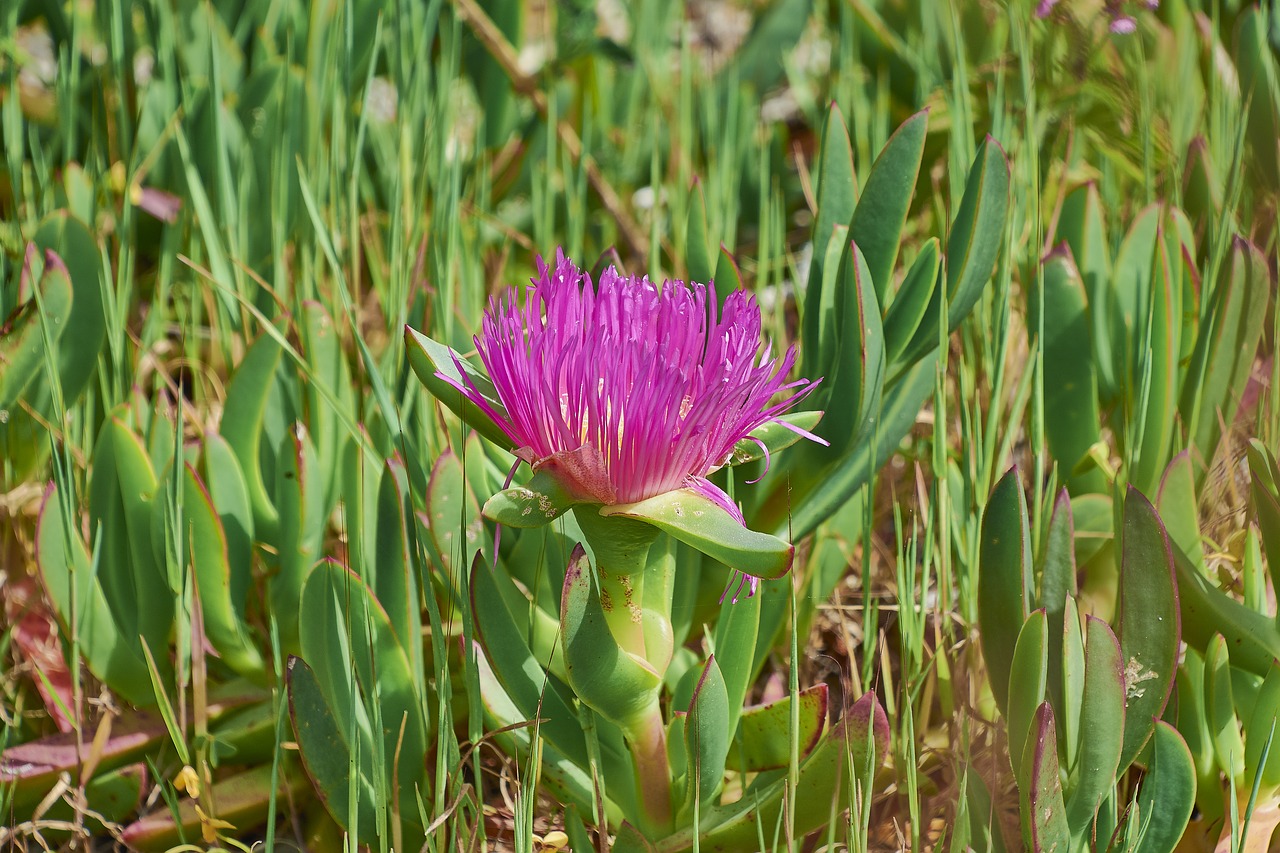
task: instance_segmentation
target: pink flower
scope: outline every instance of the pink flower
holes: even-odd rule
[[[786,379],[795,362],[794,347],[775,360],[766,345],[761,353],[761,312],[754,298],[743,290],[729,294],[718,316],[714,288],[670,280],[659,287],[646,278],[624,277],[611,267],[595,283],[558,250],[554,272],[542,261],[522,307],[513,291],[491,301],[475,343],[504,412],[491,404],[463,371],[461,382],[439,373],[489,416],[514,444],[517,457],[553,477],[576,501],[604,505],[629,504],[678,489],[689,488],[713,499],[742,522],[738,507],[706,477],[727,462],[735,445],[757,428],[775,419],[816,387],[816,381]],[[821,440],[788,424],[805,437]]]

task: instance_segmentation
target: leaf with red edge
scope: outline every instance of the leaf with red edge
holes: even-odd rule
[[[790,761],[789,736],[791,699],[789,695],[776,702],[747,708],[742,714],[739,724],[741,733],[741,747],[735,745],[730,751],[727,764],[731,769],[755,772],[786,767]],[[825,725],[828,706],[828,691],[826,683],[820,683],[799,693],[799,755],[802,760],[811,752],[821,738]]]
[[[1037,710],[1032,723],[1023,757],[1023,777],[1029,781],[1020,795],[1023,828],[1029,846],[1037,853],[1063,852],[1068,850],[1071,838],[1063,797],[1062,783],[1057,753],[1057,739],[1053,713],[1050,703],[1044,701]]]
[[[1125,768],[1135,759],[1152,734],[1155,720],[1161,717],[1173,687],[1181,635],[1178,587],[1170,544],[1162,523],[1153,506],[1137,489],[1130,486],[1123,511],[1123,532],[1118,609],[1119,633],[1125,677],[1126,705],[1125,732],[1120,768]]]

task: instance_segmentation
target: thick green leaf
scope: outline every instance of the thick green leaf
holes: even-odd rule
[[[40,296],[38,301],[34,298],[19,307],[17,312],[0,326],[0,410],[8,410],[16,404],[26,388],[36,377],[44,375],[46,353],[51,349],[56,352],[59,340],[67,327],[73,307],[73,293],[71,280],[65,266],[57,255],[50,252],[46,256],[44,272],[37,286]],[[33,245],[28,249],[27,270],[31,266],[35,249]],[[56,354],[51,363],[57,364]]]
[[[789,531],[793,538],[798,539],[811,533],[842,506],[880,469],[897,450],[902,439],[914,424],[921,407],[935,389],[936,359],[925,358],[886,387],[878,416],[878,428],[834,467],[823,470],[820,477],[793,493],[789,484],[776,489],[751,521],[754,526],[780,533]]]
[[[1222,633],[1232,653],[1232,664],[1260,676],[1265,676],[1274,660],[1280,658],[1280,635],[1271,619],[1247,607],[1214,586],[1180,551],[1175,551],[1174,557],[1184,638],[1190,646],[1204,651],[1216,633]]]
[[[208,431],[204,437],[201,474],[222,527],[226,542],[232,600],[244,602],[252,583],[252,563],[254,536],[253,514],[247,486],[234,451],[221,435]]]
[[[1198,222],[1217,221],[1222,211],[1224,199],[1224,187],[1218,168],[1214,162],[1204,135],[1198,135],[1191,140],[1188,147],[1182,181],[1183,185],[1182,204],[1192,220]]]
[[[940,279],[941,252],[939,238],[931,237],[924,243],[888,307],[884,317],[884,336],[886,343],[886,361],[891,367],[897,363],[920,328]]]
[[[431,395],[444,404],[466,423],[490,441],[507,450],[514,450],[512,442],[486,412],[457,390],[459,385],[476,388],[490,407],[505,418],[505,410],[490,379],[470,364],[455,351],[406,326],[405,331],[405,344],[410,366]],[[453,384],[442,377],[453,379]]]
[[[385,465],[379,454],[369,452],[373,441],[366,435],[366,442],[350,439],[343,448],[341,463],[343,471],[341,479],[342,525],[346,535],[348,565],[362,577],[375,577],[379,493]]]
[[[1238,786],[1245,784],[1245,746],[1236,712],[1236,705],[1233,693],[1228,648],[1221,634],[1214,636],[1205,652],[1204,669],[1204,707],[1218,766]]]
[[[740,743],[731,748],[728,758],[728,766],[736,770],[754,772],[784,768],[788,766],[790,758],[790,721],[792,706],[791,696],[787,696],[773,703],[748,708],[742,712],[740,722]],[[826,723],[828,704],[827,684],[820,683],[799,693],[799,754],[803,760],[818,743]]]
[[[928,125],[928,112],[927,108],[906,120],[888,140],[873,165],[850,222],[850,237],[863,252],[878,303],[883,304],[891,290],[894,269],[903,231],[919,173]]]
[[[719,655],[717,663],[724,680],[727,697],[728,715],[727,730],[731,736],[736,732],[754,673],[754,655],[746,650],[754,650],[757,644],[763,596],[756,595],[734,601],[731,595],[722,600],[715,626],[713,651]],[[742,742],[749,743],[745,729]]]
[[[685,260],[690,282],[706,283],[711,281],[715,273],[713,265],[714,251],[719,242],[709,237],[705,197],[700,179],[695,176],[689,195],[689,205],[686,224],[686,255]]]
[[[489,737],[502,748],[506,754],[515,756],[522,762],[527,761],[530,749],[530,727],[526,724],[530,716],[520,711],[506,693],[492,669],[484,651],[476,644],[474,648],[477,673]],[[586,813],[596,814],[597,793],[590,772],[583,765],[568,758],[554,745],[545,742],[539,746],[542,760],[540,779],[562,802],[573,804]],[[632,808],[620,808],[615,801],[620,783],[632,777],[634,773],[612,774],[606,771],[605,777],[608,787],[599,794],[607,818],[612,826],[621,823],[624,814],[634,813]]]
[[[1090,615],[1087,620],[1086,666],[1075,765],[1068,767],[1067,819],[1071,831],[1077,838],[1086,837],[1101,803],[1114,792],[1123,741],[1125,710],[1125,684],[1119,641],[1106,623]]]
[[[229,383],[219,431],[236,456],[248,490],[257,534],[266,541],[274,541],[280,517],[264,479],[260,461],[261,445],[264,433],[263,423],[277,368],[284,352],[272,335],[264,333],[248,350]]]
[[[1157,499],[1157,508],[1173,545],[1199,566],[1203,568],[1204,552],[1201,542],[1194,476],[1190,452],[1185,450],[1174,457],[1163,474]]]
[[[1052,708],[1048,702],[1043,702],[1036,710],[1023,757],[1022,778],[1029,780],[1021,789],[1020,797],[1023,829],[1029,847],[1037,853],[1050,853],[1069,850],[1070,832],[1067,820],[1057,753],[1057,739]]]
[[[205,634],[222,659],[236,672],[251,679],[265,676],[264,660],[244,619],[246,604],[246,589],[233,590],[233,571],[230,564],[228,542],[208,491],[192,466],[186,463],[184,470],[183,517],[181,523],[185,525],[184,543],[188,549],[198,591]]]
[[[341,467],[335,463],[339,456],[341,446],[348,436],[333,402],[349,416],[356,410],[351,374],[334,321],[322,305],[313,301],[303,303],[299,330],[302,340],[301,353],[311,371],[311,377],[303,386],[311,417],[306,421],[319,459],[327,461],[320,470],[323,506],[329,511],[336,503]]]
[[[278,455],[280,467],[277,473],[274,504],[278,512],[278,531],[275,554],[268,557],[274,571],[269,578],[268,589],[270,603],[279,623],[283,648],[295,651],[299,630],[299,602],[303,587],[314,564],[321,555],[327,517],[323,507],[322,483],[319,474],[320,464],[305,428],[299,423],[283,440]]]
[[[541,736],[568,760],[583,768],[589,767],[589,752],[578,715],[571,705],[572,697],[548,677],[544,669],[547,661],[535,656],[534,647],[555,645],[557,655],[564,653],[555,634],[545,640],[550,642],[532,644],[522,630],[526,621],[511,608],[499,586],[515,587],[509,579],[477,558],[471,566],[471,604],[478,640],[492,674],[501,685],[503,695],[521,719],[539,718]],[[613,749],[608,738],[600,742],[602,761],[611,799],[622,804],[635,803],[634,779],[629,756]],[[606,721],[597,721],[597,725],[612,725]]]
[[[1137,797],[1137,813],[1143,825],[1135,853],[1173,853],[1181,840],[1194,810],[1197,786],[1195,768],[1190,751],[1176,728],[1161,720],[1156,722],[1151,765],[1143,778]]]
[[[1073,522],[1069,495],[1065,487],[1058,494],[1050,520],[1046,539],[1041,582],[1041,604],[1047,616],[1048,694],[1055,710],[1055,717],[1064,721],[1063,729],[1067,728],[1063,702],[1063,653],[1064,621],[1068,598],[1076,594],[1077,586]]]
[[[851,799],[847,778],[851,772],[862,778],[862,765],[867,761],[869,744],[874,748],[877,767],[884,763],[889,744],[889,728],[887,716],[873,693],[867,693],[850,708],[844,718],[801,764],[793,814],[796,837],[829,823],[834,800],[838,809],[846,807]],[[738,801],[726,806],[714,806],[703,811],[699,827],[698,848],[709,853],[734,853],[758,848],[760,827],[776,827],[782,815],[783,799],[787,790],[787,775],[782,770],[759,774]],[[690,826],[652,844],[658,853],[682,853],[693,848],[694,831]],[[854,767],[847,764],[851,755]]]
[[[1025,497],[1016,467],[1012,468],[998,482],[989,499],[983,515],[979,558],[978,613],[982,649],[991,681],[992,692],[1002,713],[1007,714],[1009,706],[1009,682],[1017,638],[1029,614],[1028,607],[1032,570],[1029,520]]]
[[[1047,682],[1047,619],[1043,610],[1035,610],[1026,620],[1018,636],[1011,663],[1008,684],[1008,707],[1007,712],[1009,753],[1013,771],[1019,775],[1024,767],[1023,753],[1038,708],[1045,699]],[[1025,788],[1029,780],[1026,776],[1018,775],[1019,786]]]
[[[490,544],[482,521],[480,509],[474,496],[467,486],[465,468],[453,450],[447,450],[438,457],[431,471],[426,494],[426,510],[431,538],[451,575],[455,568],[465,571],[477,553],[483,554],[487,560],[491,558]]]
[[[1081,730],[1087,663],[1080,615],[1074,598],[1067,598],[1064,613],[1061,662],[1062,680],[1061,725],[1059,729],[1060,743],[1065,764],[1069,770],[1076,767],[1081,746]],[[1060,717],[1055,710],[1055,721]]]
[[[425,711],[426,698],[419,693],[408,659],[383,608],[360,578],[337,563],[326,561],[318,564],[308,577],[301,598],[300,640],[303,656],[313,672],[321,694],[333,715],[334,725],[349,749],[358,749],[360,772],[368,777],[377,791],[389,793],[374,802],[386,804],[391,797],[399,800],[402,819],[417,816],[416,797],[426,789],[425,762],[428,721]],[[387,773],[382,779],[376,776],[379,767]]]
[[[745,285],[738,263],[729,248],[721,244],[714,279],[717,284],[717,291],[722,297],[733,291],[743,289]]]
[[[1173,686],[1181,637],[1178,588],[1169,541],[1155,509],[1139,491],[1131,486],[1126,498],[1123,514],[1122,554],[1118,610],[1119,632],[1124,663],[1126,698],[1125,736],[1120,766],[1128,767],[1150,737],[1155,720],[1162,715]]]
[[[372,577],[365,578],[387,610],[392,626],[415,671],[421,663],[421,607],[419,601],[418,581],[410,550],[411,499],[405,466],[397,456],[386,462],[379,487]]]
[[[224,762],[248,764],[271,760],[277,748],[277,726],[279,722],[279,714],[272,701],[256,701],[235,710],[216,720],[210,727],[211,753]]]
[[[1135,216],[1116,254],[1113,277],[1104,293],[1091,294],[1091,308],[1098,302],[1111,301],[1106,316],[1108,323],[1105,333],[1109,338],[1117,391],[1125,376],[1132,380],[1135,367],[1134,360],[1141,355],[1136,349],[1144,330],[1150,306],[1150,291],[1157,262],[1157,255],[1164,252],[1161,241],[1165,208],[1158,204],[1149,204]],[[1136,389],[1128,389],[1129,396],[1136,396]],[[1129,400],[1130,405],[1136,405],[1136,400]]]
[[[858,246],[851,242],[840,262],[836,298],[836,360],[829,378],[831,386],[826,405],[828,411],[818,432],[831,444],[828,450],[813,450],[827,458],[839,458],[859,443],[874,424],[879,411],[885,371],[883,334],[880,311],[864,258]]]
[[[732,733],[729,729],[729,708],[725,683],[713,654],[705,664],[684,720],[684,739],[689,761],[686,807],[691,809],[696,798],[704,807],[713,803],[723,781],[726,759],[730,748]]]
[[[616,853],[656,853],[656,849],[637,827],[629,822],[623,821],[611,848]]]
[[[966,318],[994,273],[1007,222],[1010,199],[1010,167],[1004,151],[989,135],[979,148],[967,179],[965,191],[947,240],[946,262],[947,276],[947,329],[953,331]],[[926,314],[904,356],[905,361],[914,362],[938,346],[938,319],[942,309],[942,292],[940,287],[935,292]]]
[[[1066,480],[1073,492],[1104,492],[1106,483],[1101,472],[1095,466],[1078,475],[1072,474],[1093,445],[1100,440],[1100,419],[1093,351],[1083,282],[1067,245],[1061,244],[1044,258],[1042,274],[1028,294],[1028,322],[1030,333],[1035,337],[1043,322],[1044,424],[1050,451],[1058,466],[1060,479]]]
[[[351,747],[325,697],[314,672],[302,659],[291,655],[288,662],[287,680],[290,715],[303,766],[321,801],[335,821],[346,828],[351,804]],[[370,837],[376,830],[375,804],[378,799],[373,783],[358,761],[355,789],[358,826],[354,829],[363,837]]]
[[[1191,753],[1197,784],[1207,792],[1217,790],[1222,777],[1217,765],[1212,734],[1209,729],[1204,706],[1205,688],[1205,670],[1203,656],[1195,649],[1188,646],[1176,678],[1177,700],[1176,725]],[[1223,798],[1213,792],[1204,801],[1202,808],[1209,820],[1222,816]],[[1161,748],[1157,741],[1153,748]]]
[[[1146,408],[1140,410],[1142,400],[1134,399],[1134,417],[1142,423],[1141,442],[1136,448],[1137,453],[1129,481],[1145,493],[1155,493],[1168,457],[1174,431],[1177,400],[1177,382],[1182,314],[1182,292],[1179,277],[1181,257],[1170,257],[1164,226],[1158,228],[1149,289],[1149,303],[1137,316],[1139,325],[1133,329],[1139,348],[1133,363],[1132,388],[1147,388]],[[1144,329],[1149,330],[1148,350],[1141,349],[1141,342],[1147,339]]]
[[[132,400],[131,420],[143,440],[154,471],[161,472],[170,469],[175,453],[181,448],[181,443],[177,440],[175,419],[176,411],[167,391],[161,391],[153,397],[144,393],[141,388],[135,386],[131,392]]]
[[[71,312],[65,324],[59,347],[59,370],[63,403],[68,406],[72,405],[89,383],[96,369],[98,358],[106,339],[107,316],[103,303],[103,267],[101,250],[89,228],[64,210],[58,210],[43,219],[31,241],[43,252],[53,251],[61,258],[70,277],[74,295]]]
[[[1273,662],[1250,709],[1243,702],[1240,714],[1246,724],[1243,762],[1244,778],[1251,782],[1260,776],[1262,790],[1274,792],[1280,784],[1280,750],[1276,741],[1280,734],[1280,662]],[[1271,748],[1267,751],[1265,765],[1262,758],[1269,739]]]
[[[1209,297],[1212,301],[1199,334],[1182,390],[1179,408],[1183,421],[1190,426],[1190,438],[1203,461],[1214,458],[1223,425],[1232,425],[1250,373],[1267,318],[1267,302],[1271,287],[1271,278],[1264,255],[1250,243],[1237,237],[1225,262],[1221,267],[1216,286]]]
[[[1103,548],[1109,548],[1114,540],[1114,510],[1111,496],[1103,494],[1086,494],[1073,497],[1071,503],[1075,534],[1076,561],[1078,566],[1084,566],[1094,559]]]
[[[1067,195],[1059,215],[1056,239],[1067,242],[1081,278],[1091,318],[1091,337],[1094,349],[1098,383],[1102,399],[1109,400],[1115,395],[1117,386],[1110,330],[1111,319],[1116,311],[1115,296],[1111,284],[1111,257],[1103,207],[1097,185],[1091,182],[1075,189]]]
[[[785,414],[757,428],[735,444],[728,465],[735,466],[765,458],[798,442],[804,436],[784,424],[790,424],[807,432],[813,432],[823,416],[823,411],[800,411]]]
[[[599,516],[628,518],[645,522],[736,570],[755,577],[769,579],[782,577],[790,570],[794,554],[794,546],[776,537],[748,529],[716,502],[690,490],[682,489],[662,494],[636,503],[601,507]]]
[[[805,294],[801,333],[803,364],[802,374],[806,376],[822,375],[835,356],[834,340],[823,334],[822,304],[830,297],[825,292],[827,258],[826,249],[831,243],[836,228],[847,226],[855,210],[857,191],[850,140],[843,115],[833,101],[828,110],[822,133],[821,159],[816,175],[818,199],[818,210],[810,237],[814,248]],[[847,240],[841,239],[837,244],[842,246]]]
[[[51,483],[45,493],[36,530],[35,560],[45,589],[68,639],[78,641],[79,652],[91,672],[132,703],[142,706],[154,705],[155,698],[149,673],[136,640],[122,633],[93,570],[76,521],[67,517],[63,504],[64,498]]]
[[[627,731],[643,723],[644,716],[654,708],[661,685],[661,678],[646,661],[620,648],[608,626],[584,551],[578,546],[566,572],[561,608],[565,662],[571,685],[580,700]]]
[[[169,577],[157,563],[151,541],[153,510],[158,484],[148,454],[140,439],[115,413],[104,422],[95,445],[94,466],[89,485],[90,533],[98,545],[98,581],[120,632],[136,644],[139,636],[156,655],[161,676],[167,681],[170,671],[165,653],[173,623],[175,593],[180,586],[176,577]]]
[[[821,257],[822,278],[815,282],[819,295],[813,310],[819,352],[821,361],[804,374],[810,377],[833,374],[837,366],[839,355],[839,340],[838,329],[840,320],[837,308],[840,299],[842,275],[845,269],[844,259],[848,250],[848,226],[841,224],[835,224]],[[818,409],[820,401],[810,398],[804,404]],[[814,247],[814,263],[818,262],[818,246]],[[825,399],[828,395],[824,392],[820,398]]]

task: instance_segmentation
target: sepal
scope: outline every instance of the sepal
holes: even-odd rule
[[[622,517],[646,522],[686,544],[738,571],[758,578],[771,579],[782,577],[790,570],[794,556],[794,546],[774,536],[748,529],[725,508],[709,498],[688,489],[680,489],[634,503],[602,507],[599,512],[604,517]]]
[[[505,415],[505,410],[490,379],[471,365],[456,351],[406,326],[405,331],[406,350],[411,367],[431,395],[444,404],[462,420],[486,438],[509,452],[515,448],[512,442],[488,413],[461,392],[460,387],[469,386],[479,391],[489,407],[501,416]]]
[[[507,488],[493,495],[484,505],[483,514],[486,518],[504,526],[516,528],[528,528],[539,527],[551,522],[582,502],[570,495],[556,479],[544,471],[536,471],[526,485]]]

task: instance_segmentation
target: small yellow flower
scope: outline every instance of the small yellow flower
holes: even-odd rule
[[[185,765],[177,775],[174,780],[174,787],[181,791],[185,791],[190,796],[194,798],[198,798],[200,794],[200,783],[199,776],[193,767],[189,765]]]
[[[545,835],[541,840],[539,849],[545,853],[557,853],[567,848],[568,844],[568,837],[565,832],[558,830],[553,830]]]
[[[202,826],[202,836],[205,843],[212,844],[218,840],[219,831],[229,829],[234,830],[235,826],[231,822],[208,816],[197,803],[195,810]]]

